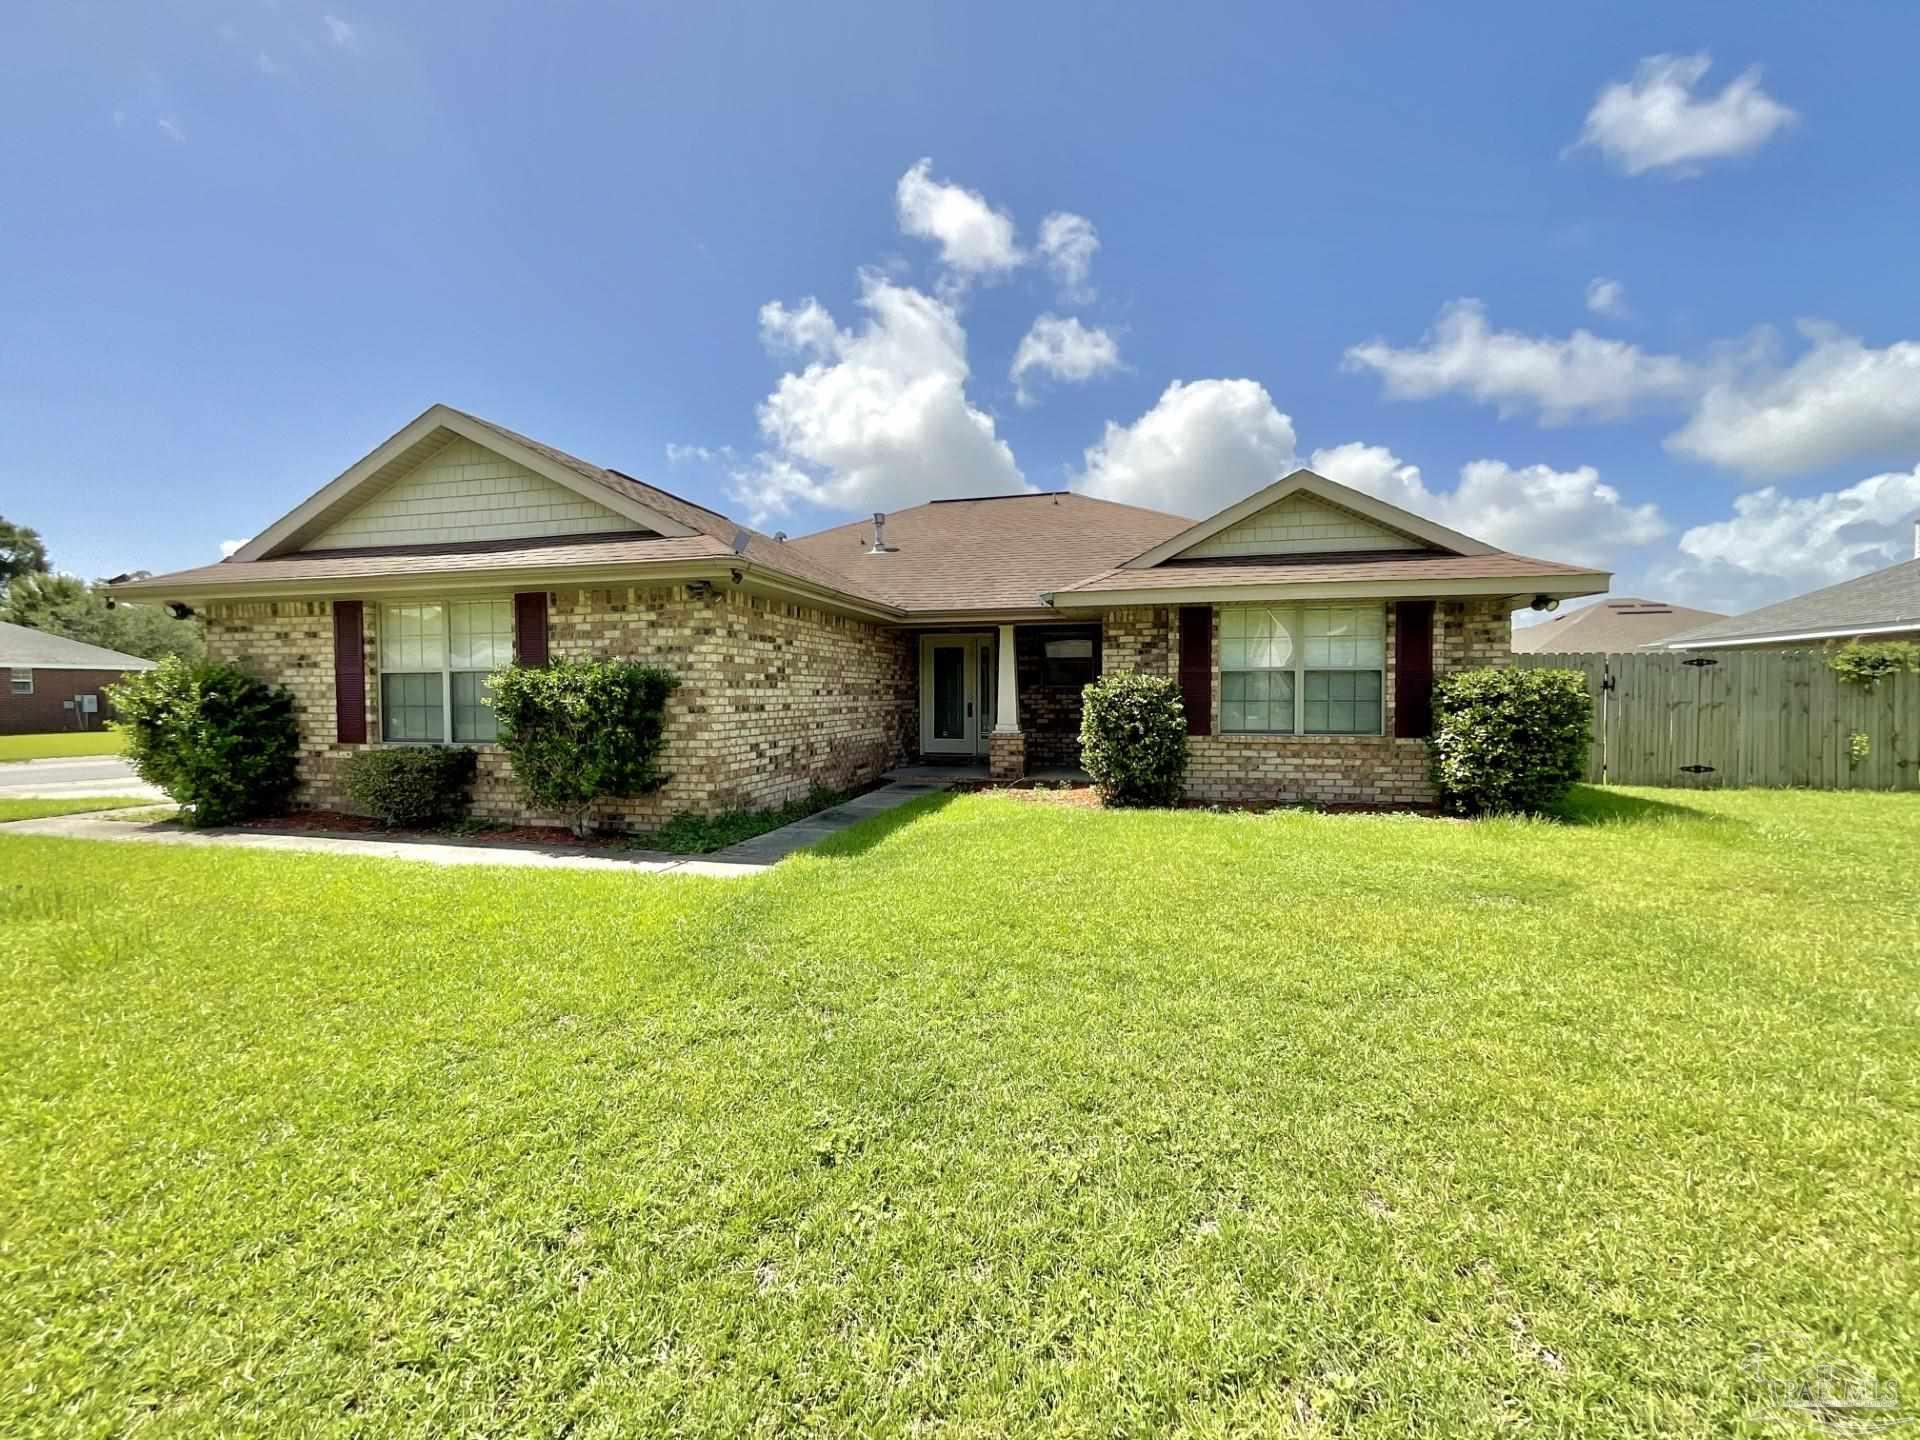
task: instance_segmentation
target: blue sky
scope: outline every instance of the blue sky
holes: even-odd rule
[[[59,566],[88,575],[199,564],[266,525],[433,401],[452,403],[744,517],[795,531],[941,494],[1066,486],[1196,515],[1304,462],[1523,552],[1611,565],[1617,590],[1738,609],[1906,557],[1920,500],[1920,180],[1910,107],[1920,8],[1721,5],[1484,6],[1469,24],[1437,6],[627,6],[157,0],[144,4],[14,2],[0,19],[11,82],[0,95],[0,513],[41,528]]]

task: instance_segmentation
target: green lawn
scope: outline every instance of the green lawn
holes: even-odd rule
[[[986,794],[908,806],[750,881],[501,870],[0,836],[0,1409],[16,1434],[908,1434],[1749,1434],[1748,1346],[1769,1341],[1784,1365],[1840,1357],[1920,1390],[1920,795],[1588,793],[1584,825],[1316,815],[1105,814]]]
[[[0,735],[0,762],[37,759],[121,754],[126,739],[121,731],[95,731],[16,735]]]
[[[0,797],[0,823],[138,806],[148,806],[156,803],[142,797],[124,796],[118,797],[19,798]]]

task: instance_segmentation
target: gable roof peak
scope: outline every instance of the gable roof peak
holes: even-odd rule
[[[1497,548],[1301,466],[1260,490],[1202,520],[1128,562],[1124,568],[1145,570],[1166,562],[1235,525],[1296,495],[1306,494],[1417,541],[1419,545],[1448,554],[1463,556],[1498,555]]]
[[[424,448],[448,443],[448,437],[459,437],[499,454],[656,534],[679,539],[707,531],[688,517],[684,501],[667,506],[650,502],[650,488],[501,426],[442,403],[435,403],[326,485],[237,550],[231,558],[245,563],[286,554],[322,531],[330,520],[350,509],[357,498],[372,493],[398,477]]]

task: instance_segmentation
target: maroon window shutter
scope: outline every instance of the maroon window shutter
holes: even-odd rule
[[[516,664],[529,667],[546,666],[549,658],[548,623],[548,592],[518,592],[514,598]]]
[[[1179,611],[1179,680],[1189,735],[1211,735],[1212,667],[1212,609],[1208,606],[1182,606]]]
[[[336,735],[338,744],[362,744],[367,742],[367,695],[364,648],[364,615],[362,602],[342,600],[333,602],[334,638],[334,671],[336,702]]]
[[[1432,730],[1433,650],[1433,601],[1401,600],[1395,606],[1394,696],[1395,700],[1394,735],[1400,738],[1428,738]]]

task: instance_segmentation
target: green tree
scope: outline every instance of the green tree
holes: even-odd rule
[[[154,604],[134,604],[112,599],[103,583],[88,584],[73,576],[31,572],[8,585],[0,604],[0,620],[156,661],[172,654],[194,664],[205,657],[204,635],[197,619],[175,619],[164,607]]]
[[[46,572],[49,568],[48,556],[43,541],[36,530],[7,521],[0,516],[0,594],[4,594],[14,580],[22,576]]]

